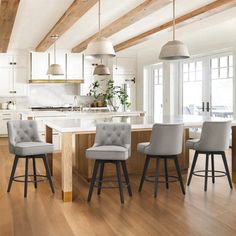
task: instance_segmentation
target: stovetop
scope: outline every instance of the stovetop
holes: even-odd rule
[[[72,110],[72,106],[64,107],[60,107],[49,106],[45,107],[31,107],[32,111],[70,111]],[[73,107],[73,111],[80,111],[80,107]]]

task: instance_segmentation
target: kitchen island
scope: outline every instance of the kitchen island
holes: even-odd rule
[[[148,117],[127,117],[129,116],[115,117],[96,118],[89,116],[91,117],[87,117],[76,119],[65,119],[46,121],[46,142],[52,142],[52,137],[53,129],[61,133],[61,138],[62,144],[61,148],[62,180],[62,198],[64,202],[72,201],[72,172],[73,166],[75,171],[88,180],[90,179],[93,167],[93,161],[85,158],[85,150],[93,145],[95,134],[96,124],[102,122],[124,122],[131,123],[132,130],[131,147],[131,156],[127,163],[128,170],[130,175],[135,174],[141,174],[145,160],[145,156],[136,152],[137,143],[142,142],[146,142],[150,140],[151,131],[153,124],[153,120]],[[162,123],[180,123],[184,122],[185,128],[183,140],[183,151],[179,158],[181,169],[186,172],[189,166],[189,153],[185,146],[185,142],[189,137],[189,128],[201,126],[203,119],[199,117],[195,118],[191,117],[167,117],[160,121]],[[111,176],[115,174],[112,166],[106,169],[105,176]],[[49,161],[52,171],[53,169],[53,154],[49,154]],[[168,164],[170,172],[174,170],[174,166],[170,159]],[[154,166],[151,162],[149,172],[150,173],[154,170]],[[73,141],[75,141],[75,145],[73,148]]]

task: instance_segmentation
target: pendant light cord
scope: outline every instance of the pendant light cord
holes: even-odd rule
[[[99,32],[99,38],[101,35],[101,4],[100,0],[98,2],[98,18]]]
[[[175,28],[176,30],[175,23],[176,25],[175,18],[175,0],[173,0],[173,40],[175,40]]]
[[[56,40],[54,43],[54,64],[56,64]]]

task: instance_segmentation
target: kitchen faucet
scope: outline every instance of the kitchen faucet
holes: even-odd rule
[[[78,97],[75,95],[73,99],[72,108],[71,106],[71,111],[74,111],[74,106],[75,108],[78,104]]]

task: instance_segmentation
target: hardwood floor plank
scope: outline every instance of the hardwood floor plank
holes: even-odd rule
[[[60,154],[54,154],[54,176],[55,194],[52,195],[48,182],[40,182],[36,191],[33,184],[29,184],[28,193],[28,198],[24,200],[23,193],[23,185],[19,183],[13,183],[11,192],[7,195],[6,191],[13,159],[9,153],[6,144],[0,144],[0,214],[1,218],[0,223],[0,235],[13,236],[42,236],[78,236],[116,235],[129,236],[144,235],[187,236],[236,235],[236,191],[230,189],[226,178],[216,178],[215,186],[213,186],[210,180],[207,193],[203,192],[204,178],[193,177],[190,187],[186,188],[186,194],[184,197],[180,189],[179,183],[170,183],[168,191],[163,183],[159,185],[158,196],[155,200],[153,194],[153,184],[145,182],[141,193],[137,193],[140,180],[140,176],[130,176],[130,180],[134,197],[130,198],[125,188],[124,189],[125,204],[121,207],[120,202],[118,189],[104,189],[99,197],[95,192],[90,204],[87,203],[87,198],[89,183],[74,173],[73,178],[73,197],[74,201],[70,203],[63,203],[61,199],[61,163]],[[36,160],[37,172],[41,174],[45,173],[43,164],[40,160]],[[24,173],[24,160],[20,160],[18,165],[16,174],[20,174]],[[204,156],[200,156],[196,168],[204,168]],[[215,167],[222,170],[223,164],[220,158],[216,160]],[[231,155],[230,150],[227,154],[229,165]],[[32,164],[30,160],[29,165],[29,171],[32,172]],[[184,183],[186,183],[187,175],[184,175]],[[193,154],[191,151],[190,155],[192,158]]]

